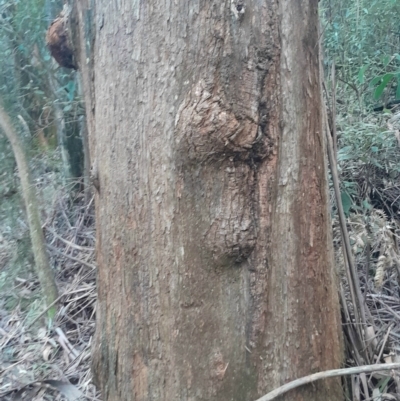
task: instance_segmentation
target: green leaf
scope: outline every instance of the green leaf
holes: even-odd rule
[[[382,76],[379,76],[375,77],[375,78],[371,80],[369,87],[372,87],[376,85],[381,82],[382,78]]]
[[[76,85],[75,81],[72,80],[68,82],[68,83],[65,87],[67,90],[67,94],[68,100],[72,101],[74,99],[75,93]]]
[[[382,168],[380,169],[384,169],[384,167],[379,161],[375,159],[371,159],[370,162],[377,167]]]
[[[340,161],[352,159],[354,157],[351,151],[352,151],[352,147],[351,146],[347,146],[340,149],[339,149],[337,157],[337,160]]]
[[[368,66],[366,65],[364,66],[363,66],[359,69],[358,76],[358,80],[360,84],[361,82],[361,84],[365,82],[365,78],[364,74]]]
[[[394,74],[392,73],[387,73],[382,77],[382,81],[378,87],[376,89],[374,93],[374,98],[375,100],[379,99],[382,95],[384,90],[390,81],[394,76]]]
[[[379,382],[378,385],[380,390],[383,391],[384,391],[389,382],[389,379],[390,381],[391,377],[384,377],[386,378],[382,378]]]
[[[363,200],[363,202],[362,202],[365,209],[370,210],[372,210],[372,206],[367,200]]]
[[[379,148],[378,150],[378,147],[374,146],[371,146],[371,151],[375,153],[378,152]]]
[[[385,55],[381,57],[381,60],[385,67],[390,63],[391,59],[391,57],[387,55]]]
[[[20,44],[18,47],[19,50],[23,53],[25,53],[27,49],[26,48],[23,44]]]
[[[341,192],[341,199],[344,212],[347,217],[348,215],[352,204],[352,200],[351,198],[347,192]]]

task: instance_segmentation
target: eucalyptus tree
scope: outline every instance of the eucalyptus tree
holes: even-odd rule
[[[271,0],[210,0],[163,2],[153,1],[109,2],[75,1],[70,20],[77,59],[84,83],[91,156],[96,187],[98,285],[97,330],[94,345],[94,372],[105,400],[251,400],[296,377],[339,366],[342,359],[339,306],[330,235],[319,58],[318,0]],[[342,400],[340,380],[322,382],[288,394],[284,400]]]

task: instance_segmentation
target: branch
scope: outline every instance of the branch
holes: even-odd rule
[[[320,372],[298,379],[283,385],[258,399],[255,401],[271,401],[276,398],[291,390],[296,388],[322,379],[355,374],[366,373],[371,373],[377,371],[383,371],[395,369],[400,369],[400,363],[393,363],[389,364],[385,364],[367,365],[349,368],[341,369],[337,369]]]

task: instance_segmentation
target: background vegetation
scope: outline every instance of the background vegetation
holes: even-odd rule
[[[27,152],[35,189],[40,201],[42,227],[47,241],[47,249],[61,296],[56,319],[51,327],[46,317],[44,297],[35,272],[31,241],[16,163],[10,144],[0,131],[0,353],[0,399],[40,399],[46,393],[49,398],[51,391],[58,400],[60,391],[68,400],[77,395],[77,387],[62,387],[59,382],[51,382],[47,379],[58,379],[79,385],[89,399],[96,399],[96,390],[92,384],[88,369],[90,342],[94,327],[95,278],[93,201],[86,203],[82,193],[83,156],[82,137],[85,122],[77,73],[58,66],[50,56],[45,41],[47,28],[63,7],[63,0],[0,0],[0,103],[10,117]]]
[[[321,14],[324,49],[324,66],[329,98],[328,103],[332,103],[332,93],[336,94],[336,113],[334,117],[338,134],[338,152],[337,156],[341,182],[341,195],[344,208],[350,224],[356,219],[352,240],[356,254],[362,253],[365,247],[356,245],[366,244],[371,241],[375,267],[378,258],[382,256],[381,231],[390,226],[392,234],[397,236],[397,228],[400,206],[399,176],[400,172],[400,138],[399,134],[400,122],[399,106],[400,100],[400,27],[397,22],[400,12],[400,4],[397,0],[370,1],[324,0],[321,5]],[[332,69],[336,70],[333,82]],[[359,224],[363,225],[364,230],[360,230]],[[333,108],[331,104],[329,108],[332,114]]]
[[[341,294],[343,325],[348,365],[361,365],[367,363],[398,361],[400,349],[400,332],[398,307],[400,299],[399,286],[400,258],[399,250],[400,170],[400,27],[398,23],[400,4],[397,0],[370,0],[323,0],[320,4],[327,104],[331,125],[336,127],[338,147],[337,156],[342,205],[347,218],[347,226],[355,262],[357,294],[352,293],[345,267],[350,264],[341,247],[343,236],[339,228],[335,202],[332,195],[332,212],[337,263],[342,276]],[[347,400],[378,399],[397,399],[400,393],[399,385],[388,376],[373,376],[367,382],[363,376],[353,378],[347,382]],[[354,301],[359,298],[359,310]]]
[[[47,206],[43,208],[43,214],[49,211],[53,194],[60,185],[65,185],[82,175],[83,158],[79,119],[82,111],[78,95],[76,73],[57,68],[45,46],[45,33],[50,23],[62,8],[62,1],[40,0],[9,1],[0,0],[0,98],[4,107],[13,119],[14,124],[19,131],[30,157],[30,162],[37,188]],[[4,136],[0,134],[0,210],[3,229],[0,230],[4,239],[16,245],[12,273],[14,277],[24,265],[31,262],[31,253],[24,211],[20,194],[15,162],[10,145]]]

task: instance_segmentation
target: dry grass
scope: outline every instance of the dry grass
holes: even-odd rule
[[[71,199],[66,194],[59,194],[55,200],[53,210],[48,216],[44,225],[48,247],[52,263],[56,273],[60,298],[57,315],[51,327],[46,326],[44,305],[39,295],[38,283],[36,277],[16,278],[13,287],[0,298],[0,367],[1,371],[0,384],[0,400],[59,400],[73,398],[78,388],[81,394],[80,400],[100,400],[99,396],[93,383],[90,371],[91,345],[94,332],[96,304],[95,227],[93,201],[88,205],[84,205],[82,198]],[[17,298],[16,306],[10,310],[4,306],[8,295]],[[0,254],[4,260],[9,260],[4,249]],[[59,382],[70,383],[74,386],[61,387]]]

